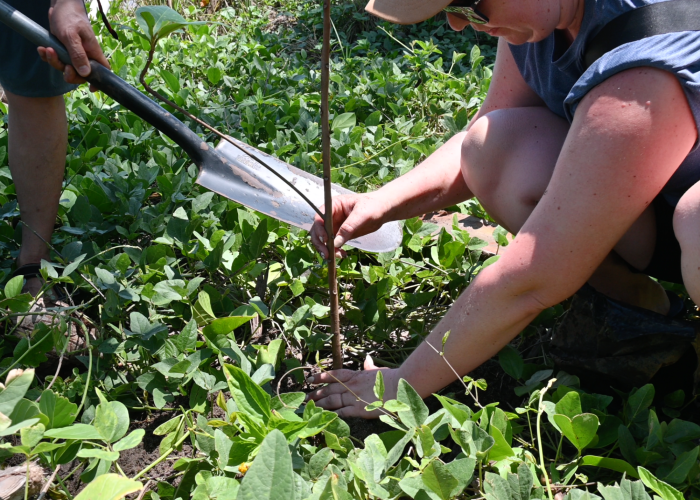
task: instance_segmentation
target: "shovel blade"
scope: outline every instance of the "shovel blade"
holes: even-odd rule
[[[255,210],[308,231],[314,222],[315,212],[303,198],[284,182],[251,157],[257,157],[289,181],[317,207],[324,205],[324,191],[322,179],[305,172],[261,151],[235,139],[230,138],[247,153],[244,153],[226,141],[221,140],[213,154],[207,155],[200,165],[200,171],[196,182],[206,188]],[[402,239],[402,232],[398,222],[389,222],[375,232],[347,242],[347,245],[370,252],[386,252],[395,250],[400,244]],[[332,184],[333,197],[353,192],[340,186]]]

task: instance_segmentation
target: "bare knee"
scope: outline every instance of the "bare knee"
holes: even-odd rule
[[[696,303],[700,303],[700,181],[686,192],[679,202],[674,212],[673,221],[674,232],[681,248],[681,267],[684,283],[691,297]]]
[[[485,115],[472,124],[462,143],[461,169],[468,186],[494,218],[512,231],[517,231],[537,204],[547,186],[568,131],[568,124],[547,109],[531,107],[495,110]]]

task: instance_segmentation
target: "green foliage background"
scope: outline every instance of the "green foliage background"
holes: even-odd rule
[[[397,400],[376,402],[386,428],[361,440],[335,414],[305,403],[300,369],[282,380],[287,392],[275,392],[281,374],[298,367],[323,366],[329,345],[326,268],[305,234],[194,185],[197,169],[172,141],[104,95],[81,88],[65,97],[70,125],[70,144],[52,263],[42,263],[47,282],[69,287],[70,307],[58,309],[53,326],[38,325],[31,334],[17,336],[16,318],[26,315],[34,300],[21,292],[22,279],[7,282],[0,303],[5,334],[0,342],[0,377],[9,376],[0,395],[0,454],[36,458],[51,468],[67,464],[88,486],[77,498],[92,498],[96,490],[116,499],[139,489],[156,464],[172,458],[173,481],[156,481],[146,495],[152,498],[241,499],[454,498],[525,499],[550,497],[544,475],[566,498],[647,499],[646,487],[663,498],[697,497],[699,425],[679,419],[688,399],[681,391],[656,402],[652,385],[614,398],[582,391],[578,378],[560,372],[543,393],[553,373],[545,358],[527,364],[514,346],[501,352],[500,363],[515,391],[517,406],[478,403],[488,382],[464,378],[465,395],[443,394],[431,409],[402,381]],[[359,192],[370,191],[413,168],[451,136],[464,129],[488,90],[495,50],[492,40],[476,40],[474,32],[453,33],[439,19],[408,28],[375,23],[353,2],[335,4],[331,95],[333,181]],[[189,111],[227,133],[316,175],[320,170],[320,7],[307,2],[258,2],[222,8],[213,15],[193,4],[174,5],[187,19],[208,21],[159,40],[149,84]],[[416,218],[405,222],[403,244],[395,253],[372,255],[351,250],[338,267],[347,362],[356,366],[369,351],[385,366],[398,366],[479,270],[495,260],[482,258],[484,242],[455,227],[454,236]],[[136,86],[149,47],[130,9],[114,3],[109,16],[119,25],[117,42],[96,26],[115,73]],[[20,242],[17,202],[7,163],[6,126],[0,134],[0,269],[8,276]],[[119,464],[127,452],[141,444],[145,432],[130,425],[133,416],[163,411],[173,416],[153,432],[161,437],[158,460],[127,478]],[[75,363],[71,373],[56,377],[41,370],[54,365],[58,353]],[[546,312],[523,336],[550,325],[561,307]],[[477,201],[454,207],[459,212],[485,216]],[[76,349],[66,342],[72,331],[88,341]],[[73,496],[59,473],[55,495]],[[180,115],[206,141],[214,137]],[[193,446],[193,456],[178,455],[184,443]],[[376,396],[383,400],[383,384],[377,381]]]

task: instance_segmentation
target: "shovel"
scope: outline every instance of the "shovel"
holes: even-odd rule
[[[313,224],[315,214],[324,202],[323,180],[239,141],[230,138],[241,150],[222,140],[215,149],[210,146],[174,116],[109,70],[96,62],[90,60],[91,72],[87,80],[98,89],[161,131],[179,145],[199,168],[199,172],[196,183],[227,198],[294,226],[309,230]],[[53,48],[62,62],[71,64],[69,55],[62,43],[42,27],[12,7],[0,0],[0,21],[36,45]],[[386,252],[395,250],[402,241],[402,231],[396,221],[384,225],[375,232],[347,242],[346,244],[369,252]],[[348,189],[332,184],[333,196],[351,193]],[[287,183],[292,185],[306,197],[307,201]]]

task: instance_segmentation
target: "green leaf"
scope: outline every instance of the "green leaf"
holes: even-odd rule
[[[645,485],[659,495],[664,500],[684,500],[683,494],[668,484],[658,479],[649,471],[643,467],[639,466],[638,469],[639,476]]]
[[[381,370],[377,370],[375,379],[374,390],[374,395],[379,401],[383,401],[385,390],[384,380],[383,375]]]
[[[596,436],[599,424],[599,419],[595,414],[585,413],[576,416],[572,419],[565,415],[555,414],[553,419],[562,432],[573,445],[580,451],[590,444]]]
[[[434,460],[423,470],[422,477],[423,483],[432,491],[438,495],[443,500],[449,500],[453,490],[458,486],[458,480],[451,474],[446,466],[438,460]]]
[[[495,461],[499,461],[513,456],[514,454],[513,450],[506,440],[502,432],[494,425],[489,425],[489,434],[494,440],[494,444],[489,453],[489,460]]]
[[[351,128],[355,127],[357,121],[355,113],[349,112],[351,113],[344,113],[339,115],[334,118],[331,126],[331,130]]]
[[[329,464],[335,457],[335,456],[332,450],[328,448],[324,448],[311,457],[308,464],[309,476],[315,482],[321,475]]]
[[[603,468],[626,474],[628,476],[636,479],[640,478],[635,468],[627,462],[623,460],[589,455],[587,455],[582,458],[581,464],[585,466],[591,466]]]
[[[424,423],[429,415],[429,411],[422,399],[414,389],[410,385],[406,380],[400,378],[397,391],[397,400],[409,406],[410,410],[398,412],[399,418],[406,426],[419,428]]]
[[[123,438],[115,443],[112,447],[117,452],[126,450],[134,448],[139,445],[142,441],[145,434],[145,429],[136,429]]]
[[[180,86],[179,79],[172,73],[164,69],[160,69],[159,72],[161,76],[165,81],[169,88],[175,93],[179,92]]]
[[[529,500],[531,496],[531,493],[534,482],[532,474],[527,463],[523,462],[518,465],[517,474],[508,474],[508,478],[507,480],[511,491],[513,495],[513,500]]]
[[[473,421],[469,420],[464,423],[461,429],[454,429],[450,428],[450,432],[453,438],[462,449],[467,456],[471,457],[475,457],[480,460],[486,457],[486,456],[495,443],[495,439]]]
[[[238,495],[237,500],[278,500],[283,499],[295,500],[297,497],[295,488],[294,473],[292,469],[292,459],[286,439],[280,431],[274,430],[265,437],[257,455],[242,481]]]
[[[175,337],[173,341],[180,352],[194,351],[196,348],[196,344],[198,332],[196,320],[191,320],[183,329],[180,334]]]
[[[246,323],[252,320],[255,316],[229,316],[231,317],[220,318],[213,321],[202,330],[205,336],[209,337],[210,335],[214,337],[217,335],[226,335]]]
[[[639,414],[650,406],[654,399],[655,391],[653,385],[648,384],[633,392],[630,396],[627,402],[626,409],[625,407],[627,417],[630,421],[634,421]]]
[[[580,395],[576,391],[572,391],[565,394],[555,406],[555,410],[557,414],[565,415],[571,419],[583,413],[582,410]]]
[[[40,421],[38,418],[33,418],[31,419],[25,420],[6,428],[0,432],[0,437],[11,435],[18,431],[22,429],[33,425]]]
[[[7,282],[4,288],[5,297],[9,299],[9,298],[13,298],[21,294],[24,282],[24,275],[18,275],[11,279]]]
[[[45,428],[43,424],[39,423],[35,425],[30,427],[25,427],[20,430],[20,434],[21,440],[22,445],[27,447],[32,448],[38,444],[44,436]]]
[[[511,500],[510,488],[507,481],[498,475],[493,473],[487,472],[485,478],[484,485],[485,497],[489,500]]]
[[[97,448],[88,449],[84,448],[77,453],[77,457],[86,458],[96,458],[109,461],[114,461],[118,460],[119,456],[119,452],[112,452],[105,450]]]
[[[518,380],[522,378],[524,369],[524,362],[518,351],[514,348],[510,346],[506,346],[499,354],[499,362],[503,370],[509,375],[515,379]]]
[[[110,443],[114,442],[122,438],[128,430],[130,421],[128,411],[123,403],[116,401],[101,403],[97,406],[93,423],[95,427],[105,440]]]
[[[140,482],[129,479],[117,474],[108,473],[99,476],[87,485],[75,498],[75,500],[120,500],[127,495],[135,492],[141,490],[143,486]]]
[[[268,225],[268,219],[263,219],[258,225],[251,236],[246,242],[247,243],[243,248],[244,253],[250,260],[254,260],[259,257],[268,241],[269,234]]]
[[[663,479],[668,482],[674,484],[680,484],[685,481],[693,465],[697,462],[699,447],[696,447],[688,451],[680,454],[677,458],[672,468],[669,473],[665,475]]]
[[[245,412],[249,415],[265,422],[267,422],[271,416],[271,397],[242,370],[236,366],[225,364],[224,370],[231,394],[240,410]]]
[[[0,413],[6,415],[11,415],[15,406],[24,396],[32,382],[34,375],[34,369],[30,369],[24,371],[21,375],[12,379],[0,393]]]
[[[220,69],[216,67],[210,67],[207,71],[207,77],[210,82],[214,85],[218,84],[222,77],[222,73]]]
[[[69,426],[75,421],[77,414],[77,405],[71,402],[66,398],[57,395],[50,390],[46,390],[42,392],[39,405],[41,412],[48,417],[47,429],[58,428]]]
[[[94,426],[80,423],[68,427],[51,429],[45,432],[46,437],[63,439],[86,440],[102,440],[103,438],[99,431]]]

